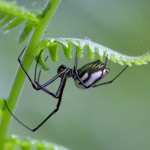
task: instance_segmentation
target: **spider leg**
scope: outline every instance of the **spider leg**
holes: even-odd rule
[[[61,103],[62,98],[62,94],[61,92],[59,99],[58,97],[58,101],[55,109],[42,121],[39,125],[34,128],[29,128],[30,127],[25,126],[23,127],[27,127],[27,129],[28,129],[34,132],[35,131],[41,127],[48,119],[58,111]]]
[[[77,70],[78,60],[77,55],[77,51],[75,54],[75,59],[74,66],[74,70]]]
[[[45,85],[40,85],[38,82],[38,85],[41,89],[42,90],[49,94],[55,96],[53,97],[58,98],[58,101],[55,109],[43,120],[40,124],[33,128],[31,128],[18,119],[12,112],[8,106],[6,101],[5,100],[5,104],[7,108],[7,109],[10,113],[15,119],[17,122],[18,122],[27,129],[33,132],[35,131],[43,125],[50,117],[58,111],[60,106],[63,92],[66,82],[67,78],[66,79],[67,75],[67,74],[69,70],[66,70],[65,74],[64,72],[62,79],[61,77],[61,82],[55,95],[54,93],[53,93],[48,90],[43,86]],[[46,84],[45,86],[47,86]]]
[[[5,107],[6,105],[7,109],[9,112],[14,118],[14,119],[24,127],[29,130],[33,132],[34,132],[42,126],[50,117],[58,111],[61,103],[62,94],[61,92],[59,99],[58,97],[58,101],[56,107],[43,121],[37,126],[33,128],[31,128],[18,119],[12,112],[8,106],[7,102],[6,101],[5,99],[4,103],[5,101]]]
[[[8,105],[5,99],[4,103],[5,101],[5,105],[8,111],[13,117],[16,121],[24,127],[31,131],[33,131],[32,128],[29,127],[21,121],[13,114]]]
[[[38,78],[37,81],[35,80],[35,82],[38,82],[39,83],[40,81],[41,72],[43,72],[41,71],[41,67],[38,74]],[[36,78],[35,79],[36,79]]]
[[[40,57],[40,56],[42,52],[42,49],[41,51],[38,58],[36,62],[36,64],[34,72],[34,82],[39,82],[42,70],[41,67],[38,74],[38,79],[37,76],[37,68]],[[44,61],[46,62],[48,58],[48,56],[47,56]]]
[[[95,87],[103,85],[109,84],[116,80],[123,72],[127,69],[128,65],[126,65],[114,78],[109,81],[101,83],[94,85],[91,86],[94,87]]]
[[[76,51],[75,57],[74,68],[74,72],[76,77],[85,88],[89,88],[89,86],[88,86],[83,82],[79,76],[77,69],[78,62],[77,53]]]
[[[61,103],[63,91],[66,83],[67,78],[66,77],[67,74],[69,70],[67,70],[64,74],[64,75],[61,80],[60,86],[59,86],[57,91],[55,95],[53,96],[59,99],[58,100],[58,101],[55,109],[42,121],[39,125],[34,128],[28,128],[30,127],[26,128],[34,132],[35,131],[39,128],[53,115],[58,111]],[[43,91],[44,91],[49,94],[50,94],[52,93],[43,86],[44,85],[39,85]]]
[[[91,86],[88,86],[83,82],[79,76],[78,72],[79,71],[75,70],[75,74],[80,83],[86,88],[89,88]]]
[[[35,67],[34,80],[32,79],[23,65],[22,62],[21,58],[26,48],[27,47],[25,47],[20,54],[18,58],[18,61],[22,69],[26,75],[32,85],[35,90],[41,90],[41,87],[39,87],[39,79],[41,74],[41,70],[40,72],[39,70],[38,79],[36,79],[37,77],[37,68],[40,56],[42,52],[42,50],[40,53]],[[47,82],[44,84],[43,83],[44,88],[45,86],[50,84],[55,81],[59,76],[60,78],[60,75],[64,72],[60,72],[62,73],[58,74],[51,79]],[[48,57],[46,57],[45,61],[46,61]]]
[[[28,78],[32,85],[34,89],[39,90],[38,88],[28,73],[24,67],[22,63],[22,62],[21,58],[26,48],[25,46],[24,48],[20,54],[18,58],[18,61],[22,69]]]
[[[62,92],[66,83],[67,75],[67,74],[69,71],[69,69],[65,69],[65,70],[58,74],[59,75],[54,76],[54,78],[58,78],[59,77],[63,74],[63,77],[61,79],[60,84],[57,91],[55,92],[57,93],[54,93],[47,89],[46,86],[49,86],[47,85],[51,84],[51,80],[50,80],[44,84],[42,86],[40,83],[36,82],[36,83],[40,89],[46,93],[51,95],[56,98],[60,98],[59,97],[61,93],[61,90]]]
[[[37,85],[38,89],[42,90],[56,98],[58,97],[58,95],[51,92],[45,88],[45,87],[49,85],[53,82],[58,78],[63,75],[64,75],[64,73],[68,70],[66,69],[65,69],[58,74],[57,74],[52,78],[50,80],[43,84],[40,84],[39,79],[40,81],[41,71],[41,67],[39,71],[37,80],[36,80],[37,66],[39,60],[37,60],[37,63],[35,68],[35,72],[34,83]],[[48,56],[45,58],[45,62],[47,60]]]

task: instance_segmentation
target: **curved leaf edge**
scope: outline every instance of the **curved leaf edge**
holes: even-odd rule
[[[150,63],[150,53],[148,52],[140,56],[129,56],[118,52],[100,44],[90,41],[92,40],[87,39],[69,38],[48,38],[50,39],[46,39],[42,40],[38,48],[39,50],[43,50],[48,49],[49,52],[52,60],[54,61],[58,61],[58,51],[60,48],[60,46],[63,50],[66,57],[66,58],[71,59],[74,52],[72,52],[73,48],[75,48],[78,57],[83,57],[84,51],[85,50],[86,50],[90,59],[92,60],[96,57],[95,56],[102,61],[106,57],[108,57],[109,60],[120,65],[126,65],[130,66],[137,65],[141,65],[148,64],[149,61]],[[43,69],[47,70],[48,67],[46,66],[44,55],[41,55],[40,61],[40,65],[41,63]]]

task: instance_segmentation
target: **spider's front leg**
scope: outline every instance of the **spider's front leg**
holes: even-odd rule
[[[21,58],[26,48],[27,47],[25,47],[20,54],[18,58],[18,61],[22,69],[26,75],[32,85],[35,90],[41,90],[43,85],[43,87],[45,87],[49,85],[53,82],[58,78],[60,77],[63,72],[60,72],[62,73],[56,75],[51,79],[47,82],[41,85],[39,82],[41,73],[41,68],[38,74],[38,78],[37,75],[37,68],[41,53],[42,53],[42,49],[37,59],[36,66],[35,64],[34,76],[34,80],[30,77],[32,76],[30,76],[22,63],[22,59]],[[49,94],[51,93],[51,95],[55,97],[55,94],[51,92],[49,92]],[[45,60],[46,61],[48,57],[46,57]]]
[[[23,66],[21,58],[26,48],[25,46],[24,48],[20,54],[18,58],[18,61],[22,69],[28,78],[32,85],[35,90],[40,90],[41,88],[37,86],[38,85],[34,82],[36,79],[34,79],[34,81],[33,80],[28,73],[24,66]],[[37,64],[36,65],[35,69],[35,73],[34,77],[36,77],[36,72]],[[38,59],[39,60],[40,55],[39,55]],[[37,62],[38,64],[38,62],[37,60]],[[40,53],[41,55],[41,52]]]

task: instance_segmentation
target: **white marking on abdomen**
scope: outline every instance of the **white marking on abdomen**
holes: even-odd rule
[[[81,77],[81,81],[83,81],[87,79],[89,75],[90,74],[86,73]]]
[[[97,72],[91,74],[90,78],[84,83],[88,86],[89,86],[93,84],[93,82],[94,84],[96,80],[103,78],[106,74],[106,70],[104,69],[102,72],[101,70]]]

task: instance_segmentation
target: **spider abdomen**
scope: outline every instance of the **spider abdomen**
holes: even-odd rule
[[[102,69],[98,70],[94,72],[86,72],[81,76],[80,77],[81,80],[84,84],[85,86],[82,86],[84,85],[77,79],[76,78],[75,83],[78,88],[86,88],[84,87],[86,86],[86,87],[90,87],[95,84],[95,83],[99,81],[108,73],[106,69],[100,70]]]

